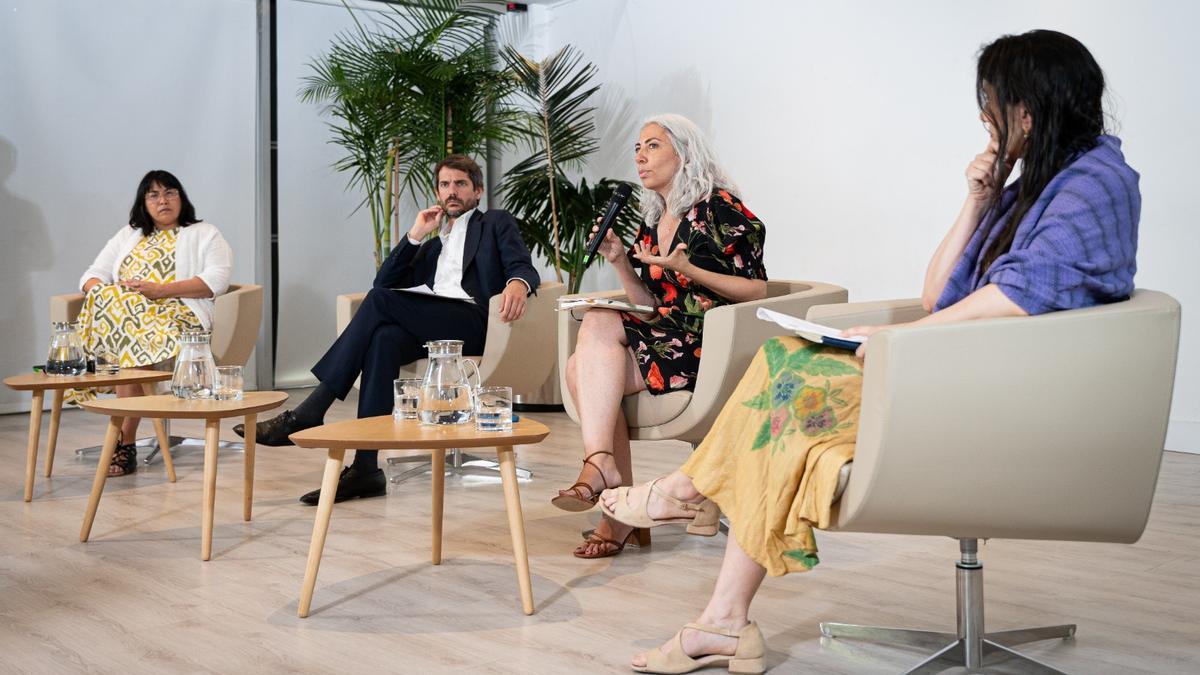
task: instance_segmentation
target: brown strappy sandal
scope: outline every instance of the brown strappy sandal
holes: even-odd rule
[[[577,550],[572,553],[576,558],[591,559],[596,559],[614,556],[622,552],[626,545],[630,544],[647,548],[650,544],[650,530],[643,528],[635,528],[620,542],[600,536],[593,531],[585,538],[584,543],[596,544],[602,546],[601,552],[593,555],[583,554]]]
[[[591,465],[599,475],[603,484],[603,488],[596,490],[588,483],[584,481],[578,481],[566,490],[560,490],[558,495],[551,499],[551,503],[558,508],[571,512],[580,512],[589,510],[595,506],[599,499],[601,492],[612,487],[608,484],[600,467],[591,461],[590,458],[597,455],[606,454],[612,456],[611,451],[599,451],[589,455],[582,460],[585,465]],[[586,497],[583,491],[586,490]]]

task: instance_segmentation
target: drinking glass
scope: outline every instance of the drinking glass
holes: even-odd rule
[[[119,361],[119,357],[115,351],[105,346],[99,346],[94,354],[95,370],[97,374],[113,375],[118,373],[120,368]]]
[[[394,380],[394,398],[393,419],[398,420],[404,420],[417,419],[418,406],[422,384],[422,380],[418,378],[402,378]]]
[[[216,367],[216,374],[215,399],[220,400],[242,400],[244,388],[243,367],[239,365],[229,365]]]
[[[476,396],[475,407],[476,431],[512,431],[512,391],[510,387],[504,386],[485,386],[479,388]]]

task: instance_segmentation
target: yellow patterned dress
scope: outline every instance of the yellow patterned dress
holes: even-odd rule
[[[717,503],[731,523],[731,530],[743,550],[772,575],[809,570],[819,562],[813,527],[827,527],[840,468],[853,458],[857,435],[862,378],[860,361],[849,351],[815,344],[793,337],[772,338],[760,349],[706,438],[680,470],[691,478],[697,490]]]
[[[184,330],[202,330],[202,325],[194,313],[178,298],[149,299],[137,291],[125,289],[116,283],[94,285],[86,295],[78,320],[80,333],[86,350],[93,354],[104,347],[117,356],[121,367],[145,367],[167,361],[179,353],[178,339]],[[161,284],[175,281],[177,229],[159,230],[140,240],[122,261],[119,268],[118,279],[138,278]],[[97,390],[72,390],[67,392],[66,400],[73,403],[94,398]]]

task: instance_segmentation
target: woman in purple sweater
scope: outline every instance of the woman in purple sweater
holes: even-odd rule
[[[913,325],[1033,315],[1123,300],[1132,293],[1140,203],[1137,173],[1125,163],[1118,138],[1103,134],[1103,73],[1087,49],[1075,39],[1057,32],[1040,30],[1001,38],[983,48],[977,63],[976,96],[989,143],[966,168],[966,201],[927,267],[922,298],[929,315]],[[605,491],[600,504],[608,516],[635,527],[687,522],[705,500],[713,500],[732,523],[724,559],[713,593],[700,617],[663,646],[635,657],[635,671],[679,674],[722,662],[736,673],[762,672],[765,646],[758,626],[748,620],[748,607],[765,575],[809,570],[818,562],[812,528],[827,525],[838,469],[853,457],[866,342],[855,355],[791,338],[775,338],[764,345],[702,445],[679,470],[647,485]],[[844,332],[867,337],[886,326],[860,326]],[[1018,161],[1021,174],[1006,187]]]

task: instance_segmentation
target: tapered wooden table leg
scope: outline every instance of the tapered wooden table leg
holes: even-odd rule
[[[80,533],[80,542],[88,541],[100,498],[106,482],[109,466],[113,457],[120,434],[120,428],[123,421],[123,417],[111,417],[106,432],[104,442],[98,462],[86,512]]]
[[[34,478],[36,467],[36,459],[38,451],[40,430],[44,397],[44,390],[39,389],[33,391],[29,427],[24,489],[24,501],[29,503],[32,499]]]
[[[534,608],[523,517],[518,486],[514,452],[512,446],[502,446],[497,448],[510,532],[513,546],[513,553],[517,569],[517,573],[523,611],[527,615],[532,615]]]
[[[176,475],[172,457],[170,451],[170,443],[169,436],[166,431],[164,420],[160,418],[152,418],[160,453],[162,455],[169,482],[176,483]],[[152,383],[142,383],[142,390],[144,395],[150,396],[155,394],[155,385]]]
[[[329,449],[313,529],[298,609],[298,616],[305,619],[309,614],[314,588],[336,494],[339,475],[342,469],[345,449]]]
[[[244,493],[243,516],[245,521],[250,521],[252,517],[252,507],[254,479],[256,440],[256,426],[257,414],[252,413],[245,416],[244,423],[245,432],[244,443]]]
[[[211,559],[213,525],[215,506],[215,492],[217,471],[220,419],[205,419],[205,436],[203,480],[202,529],[202,560],[207,561]]]
[[[442,558],[442,545],[444,498],[445,468],[446,449],[434,449],[431,454],[432,516],[431,562],[435,565],[440,565]]]
[[[55,453],[63,401],[65,390],[61,389],[55,389],[53,394],[50,419],[47,442],[47,452],[45,468],[45,476],[50,477],[52,473],[53,464]]]

